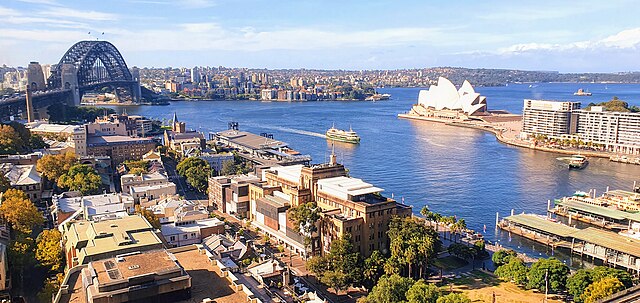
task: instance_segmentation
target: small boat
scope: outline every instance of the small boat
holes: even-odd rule
[[[592,96],[592,93],[584,90],[581,88],[579,89],[578,90],[578,91],[574,93],[574,96]]]
[[[327,130],[326,135],[327,139],[329,139],[342,142],[355,144],[359,144],[360,142],[360,138],[358,134],[350,128],[348,131],[343,130],[335,128],[335,126],[332,126],[331,128]]]
[[[569,159],[569,163],[568,165],[570,169],[582,169],[588,165],[588,160],[585,156],[579,155],[574,155]]]
[[[377,93],[373,95],[366,98],[365,100],[368,101],[376,101],[385,100],[389,100],[391,96],[390,94],[377,94]]]

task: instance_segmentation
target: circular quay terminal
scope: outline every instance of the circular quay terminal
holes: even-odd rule
[[[546,0],[528,3],[499,0],[461,3],[406,0],[342,1],[115,0],[111,1],[15,0],[0,2],[0,303],[263,303],[274,302],[299,303],[623,303],[640,302],[640,36],[639,6],[625,0],[568,2]]]

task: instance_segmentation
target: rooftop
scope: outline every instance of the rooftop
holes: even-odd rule
[[[572,209],[598,215],[616,220],[631,220],[636,222],[640,222],[640,214],[627,212],[615,209],[584,203],[569,200],[561,201],[561,200],[554,203]]]
[[[132,186],[131,188],[131,192],[134,193],[147,192],[145,191],[156,190],[166,188],[176,187],[175,183],[169,182],[167,183],[159,184],[155,185],[141,186]]]
[[[360,179],[341,176],[339,177],[320,179],[318,182],[318,190],[329,194],[333,196],[341,198],[345,200],[351,200],[350,197],[379,193],[384,189],[376,187],[371,184],[367,183]],[[372,200],[371,202],[381,202]],[[371,201],[364,201],[369,203]]]
[[[99,255],[105,253],[113,253],[128,249],[142,249],[146,247],[151,247],[160,246],[163,244],[153,231],[153,227],[142,216],[135,215],[115,219],[96,222],[81,221],[73,223],[64,234],[67,241],[67,246],[79,247],[78,258],[79,263],[83,264],[84,258],[88,256]],[[78,244],[82,242],[87,244],[84,247]]]
[[[636,257],[640,257],[640,239],[636,239],[624,236],[611,232],[592,227],[591,227],[577,231],[572,234],[574,238],[592,243]]]
[[[300,182],[300,178],[302,170],[302,168],[305,166],[300,164],[299,165],[281,166],[274,167],[269,170],[274,171],[275,171],[278,176],[291,182],[296,183]]]
[[[133,198],[127,195],[116,193],[105,194],[86,196],[81,196],[79,192],[66,192],[61,195],[55,196],[53,202],[59,210],[66,213],[69,212],[74,212],[80,209],[84,206],[96,207],[110,205],[120,204],[126,202],[133,203]]]
[[[239,145],[252,149],[256,150],[261,149],[276,149],[287,146],[287,143],[286,143],[247,132],[235,130],[227,130],[216,133],[217,137],[224,139],[233,143]]]
[[[193,223],[187,224],[177,225],[174,223],[164,224],[161,226],[162,234],[166,236],[167,235],[172,235],[181,233],[194,231],[198,231],[203,228],[212,227],[222,225],[225,223],[216,218],[209,218],[202,220],[198,220]]]
[[[543,232],[550,234],[558,235],[562,237],[569,237],[578,230],[578,229],[565,225],[545,219],[537,215],[525,214],[519,214],[511,216],[505,218],[505,220],[530,227]]]
[[[153,143],[153,140],[148,138],[135,138],[126,136],[114,135],[107,136],[89,136],[87,139],[87,145],[96,145],[119,144],[131,144],[135,143],[138,144],[149,143]]]
[[[40,174],[36,170],[35,165],[17,165],[10,163],[0,163],[0,170],[9,180],[12,186],[30,185],[39,184],[41,183],[41,178]]]
[[[138,253],[90,262],[90,267],[93,267],[99,284],[103,284],[111,282],[115,280],[126,280],[132,277],[178,269],[181,268],[176,262],[174,257],[164,249],[140,253]],[[153,263],[148,261],[153,259]]]
[[[59,133],[68,133],[70,134],[75,132],[76,131],[80,131],[84,128],[82,126],[74,125],[49,124],[45,123],[40,123],[30,128],[31,132],[36,132]]]

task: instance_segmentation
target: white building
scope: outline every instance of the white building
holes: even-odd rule
[[[176,194],[176,185],[170,181],[166,183],[152,185],[130,186],[130,190],[129,194],[133,197],[136,202],[140,202],[142,200],[149,201],[157,199],[164,197],[171,196]]]
[[[475,91],[469,82],[465,80],[463,84],[459,90],[447,79],[443,77],[439,77],[437,85],[431,85],[429,90],[421,90],[419,94],[418,105],[422,105],[425,108],[437,111],[444,111],[441,113],[436,113],[438,118],[454,118],[450,113],[445,113],[448,111],[457,112],[467,116],[480,115],[486,113],[487,109],[486,98]],[[445,116],[440,117],[441,114]]]
[[[583,141],[603,144],[607,151],[630,154],[640,154],[640,113],[604,111],[602,107],[598,106],[594,106],[589,110],[577,110],[574,114],[574,120],[577,115],[577,129],[576,133]]]
[[[535,100],[525,99],[524,103],[522,125],[522,135],[527,136],[540,134],[552,137],[560,137],[575,132],[576,127],[571,120],[572,112],[580,108],[580,102],[575,102],[565,101],[565,102],[545,100]]]
[[[128,174],[121,176],[121,188],[122,192],[130,193],[131,187],[150,186],[164,184],[169,183],[168,178],[165,174],[158,172],[152,173],[139,175],[133,174]]]
[[[203,239],[214,234],[220,234],[224,233],[224,222],[223,222],[216,218],[211,218],[207,219],[194,221],[186,221],[188,222],[162,224],[161,228],[162,234],[169,246],[177,247],[182,246],[201,243]]]

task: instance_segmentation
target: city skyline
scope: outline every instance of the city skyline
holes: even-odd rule
[[[149,0],[120,0],[107,3],[80,3],[58,0],[21,0],[0,4],[0,64],[26,66],[28,62],[55,63],[70,45],[80,40],[107,40],[115,44],[127,59],[128,66],[151,67],[180,66],[224,66],[278,69],[395,69],[449,66],[538,70],[556,70],[562,72],[611,72],[640,70],[640,23],[634,17],[640,10],[630,1],[616,1],[612,3],[584,2],[577,6],[567,3],[542,2],[527,4],[492,1],[479,4],[468,2],[449,4],[423,3],[408,1],[390,3],[385,1],[340,3],[308,1],[292,2],[245,1],[241,5],[228,1],[189,0],[179,1]]]

